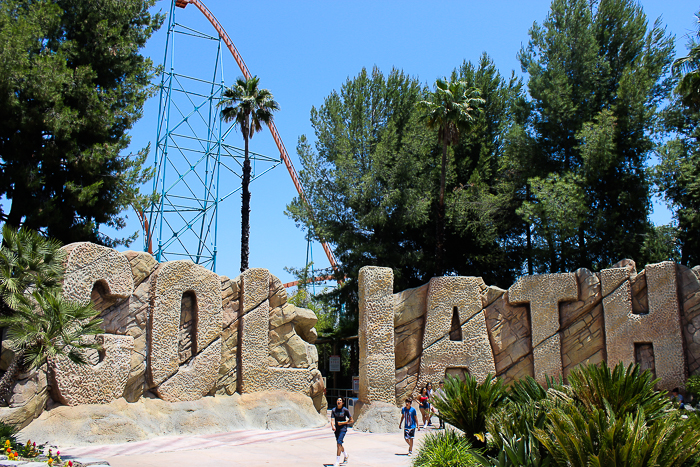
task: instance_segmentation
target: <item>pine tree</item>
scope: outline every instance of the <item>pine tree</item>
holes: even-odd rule
[[[528,84],[533,112],[525,133],[532,136],[524,160],[536,159],[541,173],[528,181],[529,198],[519,213],[534,227],[533,261],[538,271],[568,270],[581,266],[597,269],[603,268],[625,257],[646,261],[638,256],[652,227],[648,219],[650,208],[650,184],[644,167],[653,148],[653,125],[658,116],[658,107],[670,90],[671,83],[667,78],[673,55],[673,41],[657,20],[651,27],[640,5],[631,0],[603,0],[596,2],[581,0],[554,0],[549,13],[542,26],[535,24],[530,31],[530,42],[519,54],[523,70],[529,74]],[[551,215],[563,210],[558,218]]]
[[[15,228],[23,226],[40,231],[65,243],[81,240],[90,240],[112,246],[128,242],[131,238],[110,238],[98,232],[102,223],[119,230],[125,226],[124,210],[143,201],[137,188],[153,175],[142,167],[147,154],[147,148],[132,156],[122,154],[129,143],[128,131],[141,115],[142,106],[151,92],[150,80],[154,71],[151,61],[138,54],[146,41],[162,22],[162,15],[150,15],[149,10],[156,0],[103,0],[90,2],[75,0],[0,2],[0,153],[3,169],[0,173],[0,193],[10,201],[9,211],[0,213],[0,218]]]

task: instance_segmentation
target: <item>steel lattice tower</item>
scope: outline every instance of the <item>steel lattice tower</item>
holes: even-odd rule
[[[154,180],[153,189],[154,201],[148,210],[140,215],[146,232],[144,249],[152,253],[158,261],[189,259],[216,272],[217,240],[217,221],[219,205],[240,190],[243,150],[225,142],[234,129],[222,121],[217,105],[225,88],[224,73],[224,56],[229,51],[220,34],[214,36],[178,22],[176,16],[176,6],[183,7],[186,2],[173,0],[170,8],[163,66],[159,87],[160,99],[155,145]],[[251,182],[281,163],[280,159],[249,152],[253,169]],[[240,73],[234,73],[232,79]]]

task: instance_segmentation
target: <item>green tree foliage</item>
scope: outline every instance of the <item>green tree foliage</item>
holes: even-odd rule
[[[317,141],[314,148],[304,135],[296,148],[302,164],[300,177],[313,213],[297,198],[288,207],[288,214],[310,231],[313,238],[324,238],[332,244],[341,268],[339,274],[348,279],[334,295],[347,305],[348,313],[356,313],[357,274],[363,265],[392,267],[396,290],[417,286],[428,281],[437,268],[435,258],[436,244],[435,231],[444,145],[438,140],[438,134],[425,126],[419,102],[427,99],[427,89],[397,69],[385,76],[376,68],[371,72],[364,70],[328,96],[321,107],[312,109],[311,120]],[[485,102],[467,131],[461,132],[458,142],[447,151],[445,203],[445,271],[450,274],[481,275],[488,281],[506,286],[519,273],[521,261],[518,235],[523,232],[522,222],[515,215],[514,191],[500,165],[505,146],[505,133],[522,111],[523,101],[521,84],[516,78],[504,79],[485,55],[477,65],[465,63],[451,75],[450,81],[463,81],[466,87],[478,89]]]
[[[690,39],[688,46],[690,50],[689,55],[679,59],[673,64],[680,82],[674,91],[671,105],[665,110],[663,122],[665,130],[673,137],[660,146],[658,153],[660,160],[659,164],[652,169],[652,175],[658,191],[666,201],[674,216],[676,231],[674,237],[676,249],[680,250],[680,263],[690,266],[700,263],[700,237],[696,234],[700,228],[700,44],[697,40],[700,35],[700,29],[695,37]]]
[[[460,133],[465,131],[470,123],[474,121],[474,114],[478,112],[478,107],[485,102],[479,96],[479,91],[474,88],[467,88],[467,82],[443,79],[437,79],[435,86],[435,90],[428,95],[428,100],[419,102],[425,110],[424,118],[427,126],[438,132],[438,139],[442,144],[442,154],[440,168],[440,185],[438,202],[436,236],[435,275],[439,276],[444,274],[445,238],[445,192],[447,161],[447,150],[449,146],[456,145],[459,141]]]
[[[129,143],[128,131],[141,115],[143,103],[151,93],[150,80],[154,71],[151,61],[140,55],[139,50],[162,23],[162,16],[148,13],[155,0],[104,0],[96,1],[62,0],[0,2],[0,121],[0,156],[2,163],[0,174],[0,193],[12,202],[8,212],[0,212],[0,218],[13,227],[25,226],[45,233],[66,243],[79,240],[89,240],[112,246],[125,243],[133,238],[112,239],[98,232],[99,225],[104,224],[119,229],[125,226],[124,211],[129,205],[144,203],[137,188],[153,174],[142,168],[148,149],[131,156],[120,155]]]
[[[528,87],[531,96],[532,113],[524,130],[512,132],[511,154],[514,168],[530,167],[521,171],[526,181],[524,206],[518,211],[531,228],[532,242],[528,255],[532,270],[540,272],[568,270],[582,266],[598,270],[629,256],[642,263],[648,259],[638,256],[652,227],[647,219],[650,208],[650,189],[645,164],[653,148],[653,127],[658,115],[657,108],[670,91],[671,83],[667,76],[673,56],[673,41],[658,21],[650,26],[640,4],[631,0],[603,0],[596,2],[581,0],[553,0],[550,12],[542,25],[535,24],[530,31],[530,42],[519,53],[522,69],[529,74]]]
[[[269,90],[259,88],[259,79],[256,75],[248,79],[238,78],[235,85],[225,90],[222,99],[217,105],[222,107],[221,114],[222,119],[227,122],[232,122],[239,127],[244,139],[244,158],[242,182],[241,233],[241,273],[249,268],[249,240],[250,226],[249,222],[250,210],[250,193],[249,189],[251,173],[251,165],[249,155],[249,141],[255,133],[262,130],[263,125],[269,125],[273,119],[273,113],[280,109],[278,104]]]
[[[20,370],[27,368],[37,368],[43,364],[48,357],[66,356],[76,363],[82,364],[86,363],[83,349],[99,347],[95,344],[89,343],[83,338],[103,332],[100,326],[102,320],[95,317],[100,313],[90,304],[79,304],[65,301],[58,289],[41,292],[36,291],[25,297],[12,315],[0,317],[0,326],[9,328],[7,334],[9,345],[15,352],[13,359],[0,381],[0,396],[4,396],[10,388]]]
[[[677,91],[681,98],[684,105],[695,110],[700,110],[700,45],[695,38],[691,38],[688,47],[689,51],[688,55],[679,58],[674,62],[673,67],[674,71],[684,74],[678,85]],[[697,30],[696,36],[700,37],[700,13],[697,13],[695,22]]]
[[[2,229],[3,244],[0,248],[0,302],[2,306],[1,315],[11,314],[19,305],[25,292],[30,288],[39,291],[49,290],[59,287],[63,274],[63,261],[66,255],[59,241],[52,239],[48,239],[31,230],[24,228],[16,231],[5,224]]]

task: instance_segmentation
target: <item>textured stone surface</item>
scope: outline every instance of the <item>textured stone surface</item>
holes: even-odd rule
[[[681,265],[677,265],[677,272],[678,294],[681,310],[681,321],[686,352],[686,356],[689,374],[700,374],[700,275],[697,268],[691,269]]]
[[[240,280],[242,292],[241,300],[243,312],[241,317],[240,338],[240,392],[245,393],[268,390],[279,389],[302,393],[309,396],[314,380],[314,375],[307,359],[307,368],[278,368],[270,366],[270,309],[269,304],[270,282],[272,277],[266,269],[251,268],[243,273]],[[305,357],[318,360],[319,356],[305,352]],[[304,346],[304,350],[308,351],[310,347]],[[292,323],[287,323],[293,329]]]
[[[509,299],[512,304],[530,303],[530,312],[532,331],[532,342],[535,379],[541,383],[545,383],[545,375],[557,377],[562,374],[561,344],[559,332],[559,302],[578,300],[578,288],[575,273],[562,273],[560,274],[547,274],[521,277],[518,281],[509,288]]]
[[[352,428],[357,431],[375,433],[397,433],[403,430],[398,426],[401,418],[401,409],[392,404],[380,402],[375,402],[371,404],[363,405],[358,413],[355,414],[355,421]]]
[[[655,357],[654,352],[653,345],[649,343],[643,343],[641,344],[635,344],[635,359],[639,366],[641,371],[650,371],[654,376],[656,375],[655,364]]]
[[[382,402],[394,404],[395,398],[394,311],[393,280],[393,272],[390,268],[364,267],[359,272],[359,368],[360,386],[359,399],[364,403]]]
[[[396,406],[402,406],[406,398],[411,397],[417,390],[418,374],[420,367],[420,358],[416,358],[402,367],[396,369],[395,374],[395,384]]]
[[[616,349],[610,349],[606,337],[606,325],[617,325],[606,321],[609,311],[624,310],[624,328],[633,328],[628,321],[645,323],[639,325],[640,336],[629,336],[618,340],[625,343],[628,363],[637,362],[644,367],[658,372],[661,363],[660,346],[664,355],[672,353],[674,357],[665,356],[664,371],[671,373],[673,381],[680,381],[684,357],[691,373],[700,374],[700,266],[691,269],[675,264],[675,275],[678,286],[673,283],[674,264],[653,265],[637,274],[635,262],[627,259],[616,263],[616,267],[597,273],[582,268],[570,275],[564,275],[563,286],[550,284],[546,276],[523,278],[507,292],[496,287],[480,285],[481,309],[484,313],[497,375],[507,382],[529,375],[534,377],[534,369],[539,364],[541,374],[562,372],[565,378],[579,365],[596,364],[606,360],[609,351],[616,359]],[[395,293],[395,403],[400,406],[405,398],[415,394],[422,384],[420,367],[426,352],[430,352],[428,329],[435,329],[435,323],[420,312],[422,306],[420,297],[410,306],[406,306],[424,287]],[[466,369],[458,358],[444,358],[448,363],[446,371],[462,374]],[[670,318],[661,325],[648,319],[655,309]],[[453,331],[448,311],[444,310],[440,332]],[[649,341],[666,335],[665,344]],[[539,300],[536,309],[532,309],[532,296]],[[530,316],[538,317],[540,325],[530,321]],[[470,332],[459,327],[463,339]],[[459,338],[460,332],[449,332],[453,338]],[[540,343],[533,353],[532,341]],[[672,384],[665,382],[661,386],[669,389]],[[514,291],[518,292],[514,300],[509,294]],[[520,305],[515,304],[529,302],[531,307]],[[537,309],[550,311],[538,314]],[[680,353],[685,345],[685,357]],[[474,305],[472,309],[476,313],[478,306]],[[544,287],[544,293],[536,291]],[[617,362],[609,359],[609,365]],[[528,293],[530,298],[522,300]]]
[[[130,336],[120,336],[108,334],[102,334],[85,339],[90,343],[98,343],[101,347],[99,363],[79,365],[73,362],[66,357],[51,358],[49,362],[54,400],[70,406],[82,404],[104,404],[109,403],[123,395],[131,367],[131,358],[135,340]]]
[[[166,386],[157,389],[159,395],[169,400],[177,400],[176,397],[187,394],[192,397],[209,393],[216,383],[221,360],[221,342],[219,338],[222,327],[221,280],[216,274],[188,261],[174,261],[161,264],[153,275],[153,304],[151,313],[149,371],[150,381],[153,386],[160,386],[167,380],[171,380]],[[195,359],[203,361],[191,362],[184,367],[179,366],[178,342],[179,326],[181,319],[182,297],[184,293],[193,293],[196,299],[195,311],[196,319]],[[191,370],[197,367],[198,373]]]
[[[297,307],[295,307],[295,315],[293,321],[295,332],[305,341],[312,344],[316,341],[317,335],[314,327],[318,321],[315,313],[308,309]]]
[[[132,404],[120,399],[107,405],[86,405],[75,407],[60,406],[46,412],[20,433],[21,439],[31,439],[39,444],[44,443],[61,446],[82,446],[94,444],[108,444],[142,440],[167,435],[204,434],[246,429],[264,429],[289,430],[323,426],[328,418],[318,414],[310,398],[300,394],[278,391],[242,395],[206,397],[196,401],[169,403],[158,399],[144,398]]]
[[[134,283],[131,267],[127,258],[116,250],[87,242],[80,242],[67,245],[63,248],[67,253],[65,264],[65,274],[63,282],[63,295],[67,300],[76,301],[80,303],[89,303],[95,282],[100,282],[105,289],[109,298],[118,298],[123,299],[129,297],[133,293]]]
[[[564,377],[566,378],[574,368],[580,365],[600,363],[605,357],[605,345],[602,298],[602,294],[599,276],[586,269],[582,268],[575,272],[579,291],[577,301],[561,304],[560,308],[561,332],[561,351]]]
[[[158,261],[149,253],[141,251],[125,251],[123,254],[129,262],[132,272],[134,287],[138,287],[144,280],[154,272],[158,265]]]
[[[238,373],[237,369],[238,337],[239,333],[238,326],[238,316],[240,300],[240,277],[232,280],[225,276],[220,276],[223,319],[221,337],[221,363],[218,378],[213,392],[218,395],[233,395],[238,389]]]
[[[402,367],[420,356],[422,352],[423,329],[425,324],[425,318],[427,303],[427,294],[429,283],[419,287],[410,289],[394,294],[394,301],[395,305],[394,318],[395,364],[396,368]]]
[[[218,377],[221,352],[221,340],[217,339],[205,349],[187,363],[180,366],[178,372],[155,388],[157,395],[166,401],[172,402],[197,400],[210,393]]]
[[[685,380],[685,364],[677,295],[675,263],[666,262],[646,266],[646,273],[649,313],[645,315],[633,314],[631,285],[629,280],[623,280],[620,284],[619,277],[630,276],[630,271],[620,268],[601,271],[601,281],[604,294],[604,304],[606,341],[608,363],[612,366],[622,361],[626,366],[635,362],[635,344],[652,344],[655,361],[655,366],[660,388],[667,389],[682,385]]]
[[[421,357],[418,387],[421,388],[429,382],[435,387],[438,381],[444,379],[447,368],[462,368],[479,380],[483,380],[488,373],[496,374],[495,365],[486,324],[485,314],[481,309],[481,292],[487,288],[481,278],[469,277],[440,277],[431,279],[427,296],[427,306],[426,323],[423,340],[423,353]],[[455,308],[458,312],[462,335],[462,340],[451,340],[450,333],[452,319]]]
[[[496,299],[493,288],[489,287],[488,292],[493,300],[487,300],[482,303],[490,303],[484,310],[494,356],[494,362],[497,375],[505,377],[532,353],[530,325],[526,306],[517,306],[509,304],[508,293],[501,290]],[[528,366],[525,374],[533,376],[532,367]],[[531,358],[527,361],[531,362]]]
[[[10,398],[7,402],[9,407],[0,408],[0,421],[10,425],[14,425],[21,429],[42,413],[49,397],[49,390],[47,378],[47,365],[45,364],[39,368],[19,375],[17,381],[12,385]]]

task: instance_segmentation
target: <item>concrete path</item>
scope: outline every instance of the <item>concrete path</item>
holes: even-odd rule
[[[335,460],[335,439],[329,425],[322,428],[284,431],[242,430],[208,435],[157,438],[139,442],[111,445],[66,448],[64,453],[76,456],[105,459],[112,467],[130,467],[134,466],[153,467],[207,467],[240,465],[248,467],[259,466],[310,466],[319,467],[332,465]],[[401,433],[387,434],[375,434],[359,432],[349,429],[345,439],[345,447],[350,456],[348,467],[382,466],[399,467],[410,467],[411,459],[406,455],[407,447]],[[419,431],[416,437],[414,451],[416,451],[426,431]]]

